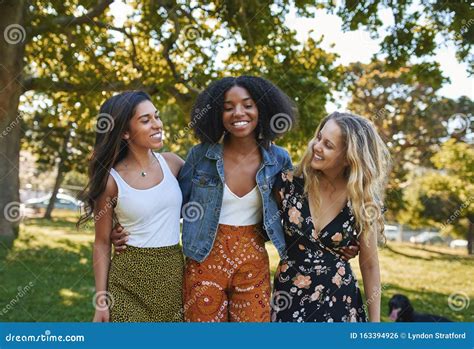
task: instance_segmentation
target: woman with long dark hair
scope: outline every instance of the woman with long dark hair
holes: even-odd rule
[[[95,225],[95,238],[93,259],[96,289],[96,310],[93,321],[182,321],[182,294],[183,258],[179,240],[179,224],[182,196],[176,177],[183,164],[183,160],[171,153],[160,154],[154,151],[163,147],[163,124],[148,95],[139,91],[128,91],[109,98],[100,108],[96,139],[89,169],[90,180],[83,194],[86,204],[86,211],[77,224],[81,224],[93,217]],[[115,220],[119,221],[129,234],[126,250],[111,260],[111,249],[110,234]]]

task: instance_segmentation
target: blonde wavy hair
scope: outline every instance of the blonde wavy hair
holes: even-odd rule
[[[391,159],[388,149],[376,130],[372,122],[360,116],[348,113],[334,112],[323,119],[316,131],[314,137],[309,143],[307,149],[295,171],[296,176],[303,176],[305,180],[305,193],[311,193],[315,195],[308,196],[309,204],[312,212],[318,212],[321,204],[319,192],[319,182],[322,172],[311,167],[313,157],[313,143],[324,126],[329,120],[333,120],[341,129],[345,155],[348,165],[344,170],[344,176],[347,180],[348,196],[356,222],[359,238],[363,238],[367,244],[370,233],[375,233],[385,241],[384,231],[383,206],[384,190],[387,183],[391,165]]]

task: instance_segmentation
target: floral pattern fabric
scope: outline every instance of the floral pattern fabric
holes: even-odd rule
[[[358,283],[352,271],[350,264],[342,259],[337,250],[343,247],[356,244],[358,239],[355,223],[355,219],[349,201],[334,219],[321,230],[320,234],[316,233],[314,228],[307,198],[304,192],[304,178],[294,177],[292,172],[284,172],[274,185],[282,200],[282,220],[287,248],[287,257],[281,260],[275,275],[271,320],[278,322],[365,322],[367,319]]]

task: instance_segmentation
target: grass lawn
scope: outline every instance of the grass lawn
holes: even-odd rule
[[[36,218],[23,221],[19,236],[11,249],[0,248],[0,321],[91,321],[94,311],[92,302],[94,291],[94,283],[92,267],[92,253],[93,233],[91,229],[77,232],[74,225],[76,218],[65,212],[56,212],[52,221]],[[380,257],[382,276],[382,320],[387,321],[387,301],[394,293],[403,293],[411,299],[416,310],[445,316],[455,321],[474,321],[473,304],[458,311],[454,311],[449,307],[448,298],[451,294],[464,293],[474,303],[474,258],[466,256],[464,251],[454,251],[448,248],[422,247],[391,243],[380,251]],[[273,247],[267,243],[271,261],[272,276],[278,263],[278,255]],[[361,281],[357,260],[351,263]]]

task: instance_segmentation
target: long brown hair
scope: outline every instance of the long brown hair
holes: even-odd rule
[[[151,100],[149,95],[141,91],[126,91],[107,99],[102,105],[97,118],[96,131],[96,137],[93,152],[89,164],[89,182],[79,197],[85,202],[85,208],[84,212],[77,223],[77,227],[89,220],[93,215],[97,198],[104,192],[111,168],[125,157],[128,151],[128,142],[122,138],[124,132],[128,131],[130,121],[135,113],[136,108],[141,102]]]
[[[343,172],[347,182],[349,200],[355,217],[359,234],[367,243],[369,233],[380,234],[383,239],[384,221],[382,216],[384,192],[390,170],[391,159],[388,149],[376,130],[374,125],[368,120],[360,116],[348,113],[334,112],[323,119],[317,129],[313,138],[295,171],[295,175],[299,176],[303,175],[305,180],[305,193],[313,193],[308,199],[312,212],[317,212],[321,204],[319,192],[319,180],[321,172],[312,168],[311,164],[313,156],[313,143],[324,126],[329,120],[333,120],[341,129],[346,159],[349,164]]]

